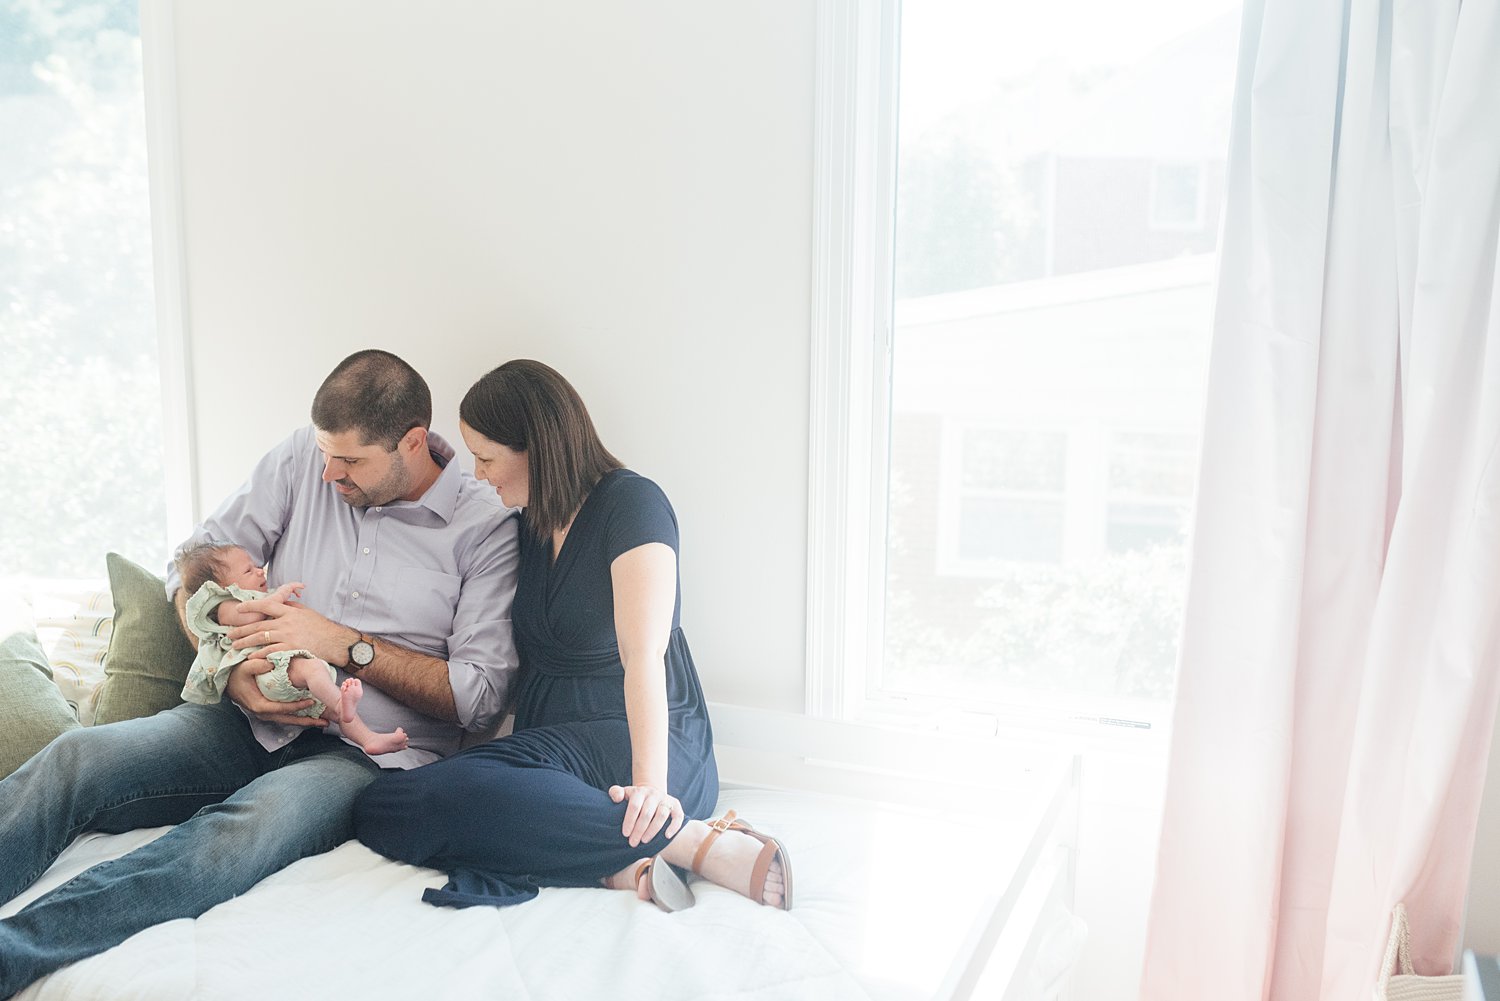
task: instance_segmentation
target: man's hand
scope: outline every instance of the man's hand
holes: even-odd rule
[[[235,648],[265,647],[257,652],[262,655],[284,650],[304,649],[336,666],[344,664],[349,646],[357,639],[357,634],[298,603],[279,599],[275,595],[243,603],[241,609],[266,615],[263,621],[231,629],[228,634]]]
[[[292,702],[280,702],[268,699],[260,689],[255,678],[273,669],[273,665],[267,660],[257,655],[233,667],[224,692],[234,702],[248,712],[263,721],[304,727],[311,726],[323,727],[328,724],[323,719],[293,715],[296,711],[313,705],[315,700],[309,699]]]

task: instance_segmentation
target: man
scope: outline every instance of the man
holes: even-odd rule
[[[499,719],[517,662],[509,626],[518,560],[517,523],[489,491],[459,469],[450,446],[429,432],[431,404],[428,386],[406,362],[383,351],[362,351],[344,360],[323,382],[312,405],[312,426],[296,432],[265,456],[245,483],[187,541],[233,541],[270,566],[270,586],[294,580],[306,583],[300,604],[268,608],[272,619],[230,633],[238,646],[263,648],[233,671],[224,703],[182,706],[156,716],[65,733],[0,785],[0,901],[9,900],[35,880],[78,833],[176,824],[166,835],[112,862],[93,868],[0,923],[0,998],[61,966],[109,948],[149,925],[202,913],[300,858],[328,850],[351,837],[351,803],[381,767],[413,767],[457,750],[463,730],[483,730]],[[307,703],[276,703],[263,697],[253,676],[270,668],[264,653],[304,647],[364,684],[360,713],[373,729],[405,728],[411,745],[376,762],[338,735],[338,724],[288,715]]]

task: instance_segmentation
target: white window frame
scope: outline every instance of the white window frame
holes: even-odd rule
[[[180,168],[181,151],[178,113],[174,0],[141,0],[140,13],[153,264],[153,279],[163,415],[163,436],[167,543],[170,547],[189,535],[201,516],[193,423],[193,397],[188,330],[188,293]]]
[[[828,718],[856,718],[865,693],[850,681],[848,665],[868,663],[880,655],[885,567],[886,496],[873,485],[884,480],[888,462],[888,388],[890,383],[893,214],[880,209],[890,205],[895,188],[897,0],[818,0],[814,168],[814,254],[810,419],[808,606],[806,701],[808,714]]]
[[[868,691],[869,669],[883,654],[893,321],[892,302],[899,10],[898,0],[818,0],[814,146],[814,220],[810,379],[808,606],[805,703],[807,715],[823,718],[881,720],[992,734],[1010,725],[1089,741],[1160,740],[1171,707],[1136,700],[1057,693],[1039,695],[1026,706],[965,708],[949,700],[902,696],[874,699]],[[1149,721],[1149,729],[1136,728],[1134,719]]]

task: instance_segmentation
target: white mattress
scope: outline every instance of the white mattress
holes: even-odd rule
[[[693,910],[667,915],[621,891],[546,888],[536,900],[515,907],[454,910],[421,903],[422,889],[443,885],[443,873],[386,861],[355,841],[298,863],[195,920],[179,920],[148,929],[116,948],[59,971],[17,996],[28,1001],[310,998],[461,998],[578,999],[762,998],[766,999],[923,998],[933,995],[979,906],[1012,869],[1028,832],[997,826],[946,833],[931,816],[859,801],[760,789],[727,790],[720,803],[787,842],[794,864],[796,907],[789,913],[770,910],[701,880],[692,882],[699,902]],[[113,836],[93,834],[81,837],[28,893],[0,909],[2,917],[97,861],[117,856],[161,833],[160,829]]]

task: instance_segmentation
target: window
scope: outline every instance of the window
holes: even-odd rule
[[[951,537],[938,545],[938,552],[948,554],[953,572],[982,572],[987,568],[1009,562],[1061,562],[1063,557],[1067,488],[1068,435],[1064,432],[962,425],[950,430],[945,465],[950,467],[941,479],[952,508],[936,521],[940,531],[947,528]],[[906,507],[892,504],[893,529],[899,530],[906,517]]]
[[[149,566],[161,565],[167,552],[167,470],[153,271],[139,8],[137,2],[68,2],[6,5],[0,12],[0,134],[5,136],[6,154],[0,161],[0,352],[6,377],[0,384],[0,467],[7,471],[9,501],[0,543],[0,574],[102,578],[105,552],[114,549]]]
[[[825,0],[822,19],[815,341],[809,704],[822,715],[880,716],[917,710],[961,715],[1048,712],[1149,720],[1165,716],[1173,686],[1209,336],[1239,16],[1237,3],[1161,0],[1123,7],[1093,0],[1036,5],[920,0],[874,4]]]
[[[1140,551],[1160,546],[1179,546],[1185,541],[1193,491],[1192,473],[1197,442],[1191,434],[1120,432],[1114,436],[1110,457],[1108,506],[1106,538],[1110,552]]]
[[[1158,230],[1200,230],[1204,224],[1204,172],[1200,164],[1155,163],[1152,167],[1150,203],[1150,226]]]

